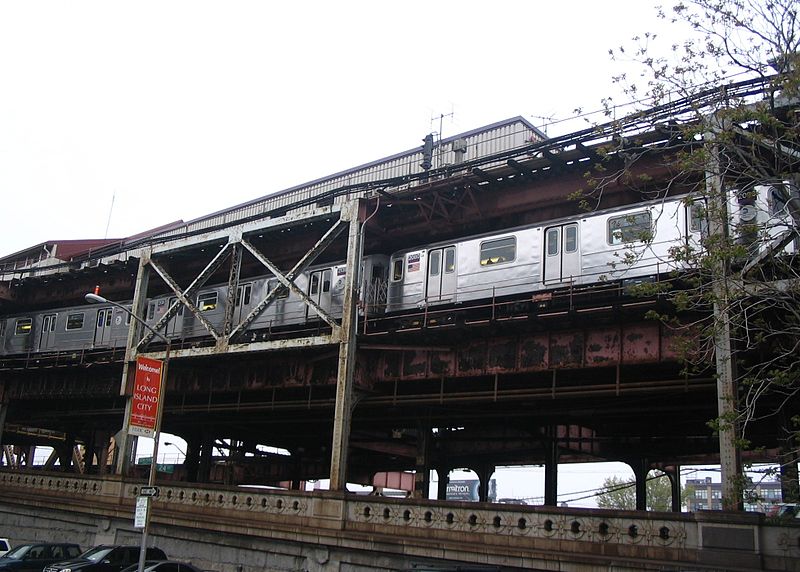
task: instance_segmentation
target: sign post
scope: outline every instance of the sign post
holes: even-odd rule
[[[144,492],[137,499],[134,527],[142,528],[141,542],[138,566],[138,572],[144,571],[150,515],[150,499],[157,496],[159,491],[155,484],[161,423],[163,394],[166,388],[165,383],[170,356],[171,343],[169,338],[155,329],[125,306],[102,297],[95,293],[85,294],[86,301],[92,303],[110,304],[123,310],[137,323],[165,342],[164,361],[137,356],[130,414],[127,424],[128,434],[153,438],[153,458],[151,462],[147,487],[143,487]]]

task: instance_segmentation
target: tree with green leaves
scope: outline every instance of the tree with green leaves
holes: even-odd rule
[[[636,510],[635,478],[623,479],[615,476],[604,479],[602,491],[596,496],[596,502],[600,508],[627,510]],[[651,471],[648,475],[646,483],[646,502],[647,510],[670,512],[672,504],[672,490],[669,478],[662,473]],[[683,489],[681,497],[683,499]]]
[[[709,423],[720,436],[720,460],[723,476],[723,506],[740,509],[746,486],[738,456],[742,449],[752,447],[750,428],[768,422],[781,427],[782,453],[772,460],[784,467],[784,498],[797,499],[797,474],[800,384],[800,197],[800,26],[796,0],[688,0],[659,11],[659,17],[690,34],[684,42],[663,44],[663,38],[648,32],[633,39],[634,47],[611,50],[612,57],[639,64],[640,74],[615,77],[626,95],[640,102],[640,110],[611,122],[613,133],[578,197],[585,208],[602,208],[605,190],[625,184],[650,200],[681,195],[704,225],[700,239],[676,242],[670,250],[668,266],[681,268],[670,280],[641,286],[640,293],[670,299],[673,310],[651,315],[689,334],[684,355],[688,368],[701,369],[715,363],[718,391],[719,415]],[[633,263],[655,237],[644,235],[632,241],[621,264]],[[663,174],[654,180],[643,165],[659,165]],[[615,102],[604,100],[609,118],[615,117]]]

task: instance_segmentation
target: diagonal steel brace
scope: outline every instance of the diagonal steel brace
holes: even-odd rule
[[[180,304],[185,305],[217,341],[221,336],[206,318],[202,316],[202,313],[190,299],[197,290],[204,285],[207,281],[226,259],[230,253],[230,243],[221,249],[188,287],[183,292],[169,274],[154,261],[150,260],[149,264],[171,289],[178,300],[169,307],[165,313],[154,326],[153,329],[158,330],[164,327],[169,320],[176,314]],[[144,347],[154,335],[152,332],[147,332],[137,345],[137,350]]]

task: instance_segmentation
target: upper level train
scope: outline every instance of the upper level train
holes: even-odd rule
[[[458,304],[476,300],[515,296],[574,285],[636,280],[681,268],[670,252],[677,245],[687,244],[699,248],[707,226],[708,208],[704,200],[679,197],[648,202],[401,250],[388,256],[377,254],[365,256],[362,261],[360,292],[362,313],[401,313],[435,305]],[[121,309],[108,305],[82,305],[66,308],[43,310],[0,318],[0,355],[125,346],[131,318]],[[768,247],[770,242],[791,232],[781,251],[788,254],[797,253],[800,246],[789,202],[797,194],[786,185],[758,185],[744,193],[732,192],[727,206],[731,231],[753,254]],[[341,316],[346,265],[338,263],[308,268],[295,279],[295,286],[334,318]],[[247,328],[252,333],[295,326],[318,320],[317,314],[292,290],[281,287],[273,300]],[[241,282],[233,299],[232,321],[236,325],[279,284],[272,274]],[[227,283],[200,288],[193,301],[205,320],[221,332],[227,310]],[[209,335],[201,321],[182,305],[161,331],[172,339],[196,339]],[[154,327],[176,299],[168,295],[148,300],[144,319]]]

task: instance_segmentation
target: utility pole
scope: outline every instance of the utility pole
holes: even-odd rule
[[[718,258],[713,263],[712,277],[713,299],[713,333],[716,365],[718,412],[718,426],[722,495],[723,510],[743,510],[741,481],[742,475],[740,453],[737,443],[737,384],[734,357],[731,345],[731,333],[729,309],[730,296],[729,283],[730,261],[726,252],[729,236],[727,201],[720,149],[716,134],[721,131],[722,126],[716,123],[717,119],[712,118],[715,123],[711,131],[706,134],[706,148],[708,152],[705,177],[709,206],[709,236],[712,248],[723,249],[718,253],[710,253]]]

